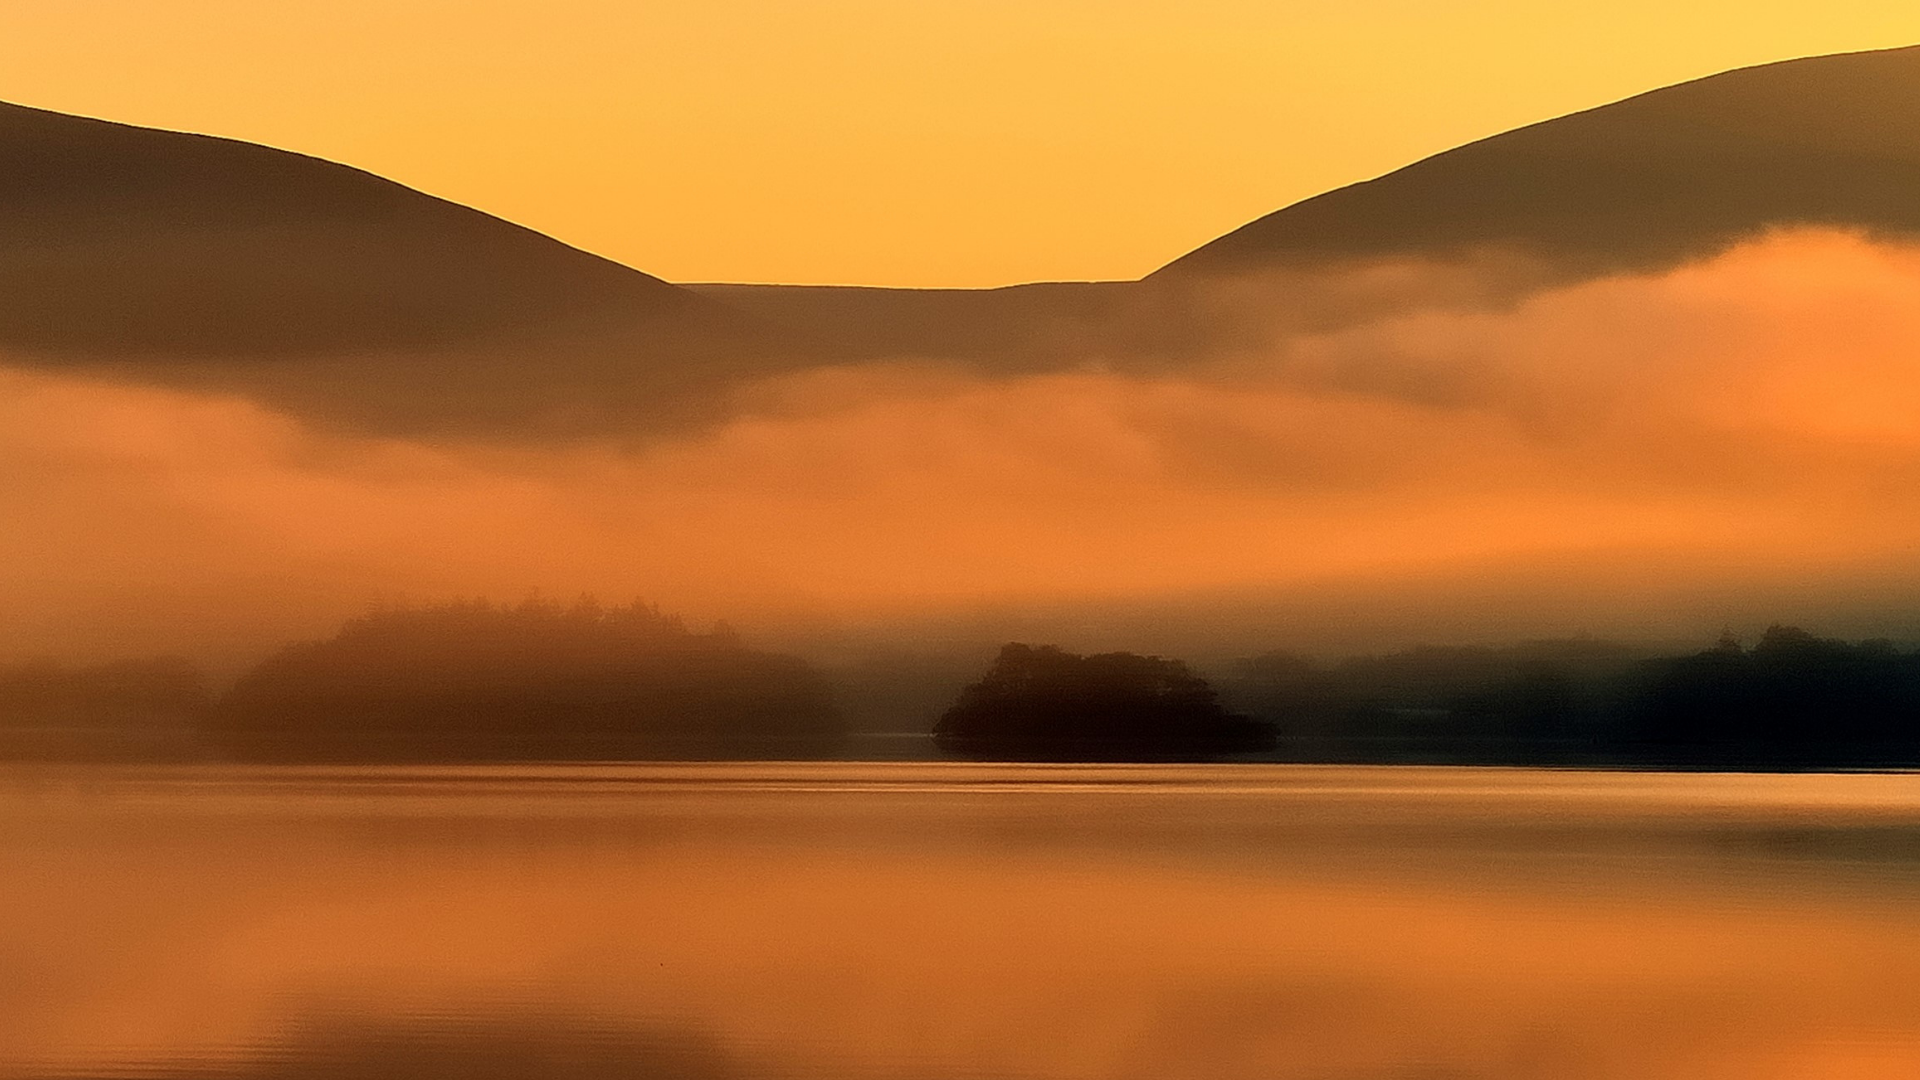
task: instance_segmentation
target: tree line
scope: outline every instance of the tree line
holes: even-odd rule
[[[1668,656],[1592,640],[1545,642],[1502,648],[1424,648],[1324,665],[1279,652],[1234,664],[1221,678],[1223,694],[1238,706],[1279,726],[1282,756],[1297,761],[1764,769],[1881,768],[1920,765],[1920,654],[1885,641],[1848,642],[1819,637],[1797,627],[1773,626],[1750,646],[1728,636],[1703,651]]]
[[[1326,663],[1273,652],[1221,667],[1207,680],[1179,660],[1120,652],[1081,656],[1051,645],[1009,643],[932,727],[932,746],[943,756],[1009,760],[1241,760],[1674,768],[1811,769],[1920,767],[1920,652],[1884,641],[1846,642],[1776,625],[1750,645],[1728,637],[1703,650],[1672,655],[1586,639],[1494,648],[1422,648]],[[848,752],[848,725],[827,678],[799,658],[750,648],[725,625],[699,631],[647,604],[607,607],[586,600],[572,606],[473,602],[374,611],[348,622],[330,638],[282,647],[217,694],[191,665],[175,658],[66,668],[48,661],[0,666],[0,756],[237,757],[252,760],[502,760],[834,757]]]
[[[331,638],[285,646],[246,672],[223,694],[187,699],[153,690],[144,701],[178,720],[203,754],[254,760],[499,760],[829,756],[845,733],[826,682],[800,658],[751,649],[726,625],[699,632],[648,604],[607,607],[585,600],[569,607],[535,601],[504,607],[479,601],[374,611],[349,621]],[[107,669],[65,670],[46,693],[0,675],[0,724],[31,728],[89,714],[104,737],[114,734],[109,712],[96,708],[109,700]],[[93,740],[111,751],[114,739]]]

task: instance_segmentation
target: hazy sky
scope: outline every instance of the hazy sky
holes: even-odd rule
[[[345,161],[512,219],[670,279],[984,286],[1032,279],[1134,277],[1243,222],[1289,202],[1487,134],[1718,70],[1794,56],[1920,43],[1920,7],[1907,0],[1613,0],[1601,4],[1534,0],[1157,0],[681,0],[164,0],[10,0],[0,7],[0,98],[69,112],[240,137]]]

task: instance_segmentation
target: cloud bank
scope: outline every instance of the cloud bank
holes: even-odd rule
[[[1838,611],[1858,597],[1920,596],[1920,505],[1912,500],[1920,468],[1920,252],[1837,233],[1779,234],[1671,273],[1600,280],[1484,302],[1400,309],[1332,331],[1287,330],[1171,374],[1099,368],[1007,378],[911,361],[823,368],[747,386],[722,422],[660,442],[533,445],[373,438],[331,431],[248,401],[0,366],[0,603],[9,609],[0,654],[200,650],[239,655],[325,626],[375,600],[475,595],[644,596],[693,616],[790,627],[927,620],[958,612],[1175,602],[1227,606],[1256,597],[1370,595],[1388,627],[1397,596],[1466,612],[1495,580],[1525,577],[1529,617],[1500,625],[1517,631],[1670,627],[1715,616],[1706,593]]]

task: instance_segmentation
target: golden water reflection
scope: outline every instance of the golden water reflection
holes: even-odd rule
[[[1663,775],[1452,769],[815,764],[359,769],[13,769],[0,782],[0,1071],[9,1076],[219,1076],[238,1080],[862,1077],[1151,1078],[1913,1078],[1920,1063],[1920,777]]]

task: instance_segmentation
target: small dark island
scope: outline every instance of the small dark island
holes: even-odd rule
[[[947,754],[976,759],[1036,761],[1198,761],[1272,750],[1276,738],[1272,725],[1225,712],[1211,687],[1179,661],[1121,652],[1082,656],[1055,647],[1008,643],[981,680],[965,688],[956,704],[941,717],[933,732],[936,745]]]

